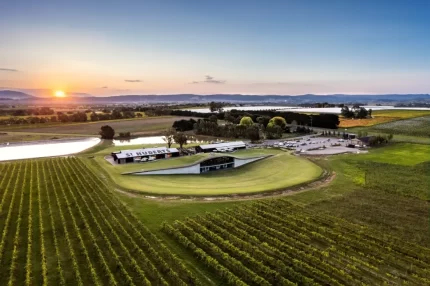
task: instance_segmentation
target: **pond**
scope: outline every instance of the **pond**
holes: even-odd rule
[[[50,141],[29,142],[21,143],[13,143],[0,145],[0,161],[26,159],[59,156],[78,153],[96,145],[100,142],[100,138],[86,138],[84,139],[76,139],[58,140],[58,142],[50,140]]]

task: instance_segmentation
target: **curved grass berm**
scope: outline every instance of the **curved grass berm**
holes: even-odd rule
[[[159,239],[131,214],[112,192],[79,158],[60,158],[59,159],[31,160],[1,164],[0,189],[0,280],[3,285],[201,285],[199,281],[185,266]]]
[[[191,251],[210,270],[223,278],[224,282],[231,285],[291,285],[296,283],[300,285],[398,285],[406,283],[410,285],[430,285],[430,249],[382,234],[367,227],[354,224],[338,218],[296,206],[283,199],[261,201],[253,204],[208,214],[204,217],[198,216],[169,224],[163,224],[163,230],[183,246]]]

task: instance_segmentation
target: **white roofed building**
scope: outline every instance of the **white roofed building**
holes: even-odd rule
[[[149,148],[129,150],[122,150],[118,152],[114,152],[111,154],[115,161],[119,164],[138,162],[143,162],[149,160],[155,160],[168,158],[175,157],[179,157],[179,150],[176,148],[157,147],[155,148]]]
[[[202,145],[195,147],[196,151],[199,152],[203,152],[207,153],[208,152],[212,152],[224,149],[231,150],[247,149],[246,148],[246,144],[242,141],[233,141],[235,142],[230,142],[218,143]]]

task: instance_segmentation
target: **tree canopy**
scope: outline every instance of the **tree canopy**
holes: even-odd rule
[[[177,132],[173,137],[174,140],[176,144],[177,144],[181,147],[179,148],[182,149],[184,144],[185,146],[188,142],[188,138],[184,133],[180,132]]]
[[[240,125],[245,126],[252,126],[254,123],[251,117],[245,116],[243,117],[242,117],[240,121]]]
[[[115,135],[115,131],[114,130],[111,126],[107,125],[101,127],[101,131],[99,133],[102,139],[113,139]]]
[[[286,127],[287,124],[285,118],[278,116],[274,116],[276,117],[271,118],[267,126],[267,127],[271,127],[278,126],[282,128],[282,129]]]

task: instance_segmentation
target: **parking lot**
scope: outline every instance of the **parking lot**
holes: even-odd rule
[[[349,140],[345,140],[334,137],[317,137],[308,135],[295,138],[290,138],[283,140],[266,140],[260,144],[254,144],[248,143],[249,147],[253,148],[264,147],[275,147],[288,149],[293,150],[297,153],[305,155],[328,155],[346,153],[365,153],[367,152],[366,148],[354,148],[346,147],[351,143]]]

